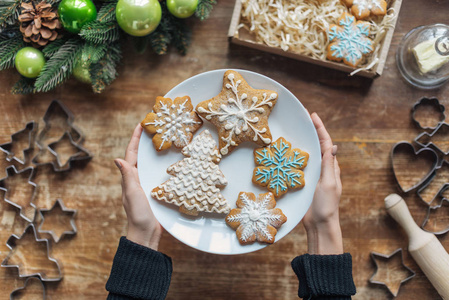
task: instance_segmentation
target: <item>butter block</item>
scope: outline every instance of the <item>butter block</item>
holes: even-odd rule
[[[428,40],[417,45],[412,49],[412,51],[417,61],[420,71],[425,74],[432,71],[436,70],[441,67],[445,64],[449,62],[449,56],[443,56],[437,53],[435,49],[435,43],[437,38]]]

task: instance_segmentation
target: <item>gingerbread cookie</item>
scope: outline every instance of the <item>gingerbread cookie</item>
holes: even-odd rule
[[[334,24],[330,25],[328,35],[330,43],[327,49],[327,59],[335,61],[342,61],[349,66],[356,67],[362,60],[364,55],[370,54],[373,50],[373,43],[369,37],[369,29],[370,25],[368,22],[356,21],[355,17],[345,12],[338,20],[338,25]]]
[[[259,194],[257,200],[254,193],[240,192],[236,203],[237,207],[236,209],[232,209],[225,219],[228,225],[235,230],[240,244],[244,245],[256,241],[273,244],[275,240],[275,236],[279,227],[287,221],[287,217],[283,214],[281,209],[275,208],[276,202],[272,193]]]
[[[387,2],[384,0],[344,0],[345,4],[350,7],[353,15],[358,19],[365,19],[372,15],[384,16],[387,12]]]
[[[190,144],[182,149],[182,154],[187,157],[171,166],[167,169],[167,173],[173,176],[168,180],[152,190],[151,196],[156,199],[179,206],[179,211],[186,214],[196,216],[201,212],[229,213],[230,208],[220,191],[219,187],[223,187],[227,185],[227,181],[217,165],[220,161],[221,157],[215,142],[209,131],[205,130],[195,137]]]
[[[218,128],[220,154],[226,155],[236,148],[239,144],[245,141],[252,141],[261,146],[268,145],[271,141],[271,133],[268,126],[268,118],[277,100],[278,95],[275,91],[260,89],[253,89],[237,71],[227,70],[224,75],[222,92],[211,99],[202,102],[197,105],[196,110],[199,115],[213,123]]]
[[[155,105],[153,107],[154,112],[148,113],[145,119],[141,122],[141,126],[150,134],[155,134],[152,139],[154,146],[157,151],[161,151],[170,148],[173,143],[176,148],[184,148],[192,140],[193,134],[196,131],[201,127],[202,121],[197,114],[193,111],[193,107],[189,96],[175,98],[173,102],[170,98],[158,97],[157,96]]]
[[[254,170],[252,179],[253,183],[266,187],[271,192],[277,197],[279,197],[286,193],[290,189],[299,189],[304,187],[305,183],[303,170],[307,165],[309,154],[299,149],[292,149],[291,144],[282,137],[268,147],[255,149],[254,152],[254,159],[257,166]]]

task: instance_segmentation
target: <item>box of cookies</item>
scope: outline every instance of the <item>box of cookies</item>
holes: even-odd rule
[[[298,0],[290,1],[280,0],[272,1],[236,0],[233,14],[228,34],[230,42],[287,57],[346,72],[352,75],[374,78],[382,74],[393,35],[402,0]]]

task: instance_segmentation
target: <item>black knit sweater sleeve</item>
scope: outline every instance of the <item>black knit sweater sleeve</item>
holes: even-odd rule
[[[346,300],[351,299],[351,295],[355,295],[356,291],[352,276],[352,256],[348,253],[340,255],[311,255],[307,254],[297,257],[292,261],[291,265],[299,280],[298,296],[305,299],[324,300]]]
[[[128,240],[122,236],[116,253],[108,282],[106,284],[106,289],[110,292],[107,299],[112,300],[139,299],[165,299],[169,288],[172,272],[172,263],[171,258],[162,253],[140,245]]]

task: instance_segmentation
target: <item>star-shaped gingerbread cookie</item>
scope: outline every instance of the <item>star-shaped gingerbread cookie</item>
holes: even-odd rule
[[[238,72],[229,70],[224,73],[222,91],[216,96],[211,99],[201,102],[197,105],[196,110],[199,115],[208,120],[217,127],[219,136],[219,147],[221,155],[226,155],[233,151],[240,143],[247,141],[252,141],[261,146],[265,146],[271,143],[272,136],[268,126],[268,118],[277,100],[278,96],[276,92],[269,90],[252,88]]]

